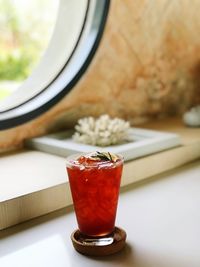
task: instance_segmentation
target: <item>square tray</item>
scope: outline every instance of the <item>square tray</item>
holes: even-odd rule
[[[58,155],[64,157],[75,153],[97,151],[107,151],[120,154],[124,156],[125,161],[137,158],[168,149],[174,147],[181,145],[181,139],[177,134],[150,130],[139,128],[131,128],[130,137],[132,141],[118,145],[103,147],[88,145],[83,144],[73,141],[71,137],[74,131],[70,130],[66,131],[48,135],[41,137],[30,139],[25,142],[26,147],[45,152]]]

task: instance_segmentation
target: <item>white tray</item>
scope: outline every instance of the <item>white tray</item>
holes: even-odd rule
[[[139,128],[131,128],[130,136],[133,141],[123,144],[104,147],[95,146],[82,144],[74,142],[71,137],[74,131],[70,131],[61,132],[27,140],[25,143],[27,147],[37,150],[65,157],[72,154],[81,152],[102,151],[107,151],[122,154],[125,160],[133,159],[151,154],[157,152],[181,145],[181,141],[180,137],[176,134],[171,133],[148,130]]]

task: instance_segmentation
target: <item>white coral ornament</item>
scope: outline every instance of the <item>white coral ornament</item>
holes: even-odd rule
[[[92,117],[88,117],[78,120],[78,124],[74,127],[76,131],[72,137],[74,141],[81,143],[99,146],[103,146],[101,147],[112,145],[123,143],[123,142],[128,141],[129,137],[130,123],[121,119],[117,118],[112,119],[107,115],[103,115],[96,119]]]

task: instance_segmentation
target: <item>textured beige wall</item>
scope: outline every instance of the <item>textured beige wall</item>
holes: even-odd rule
[[[129,120],[134,124],[142,123],[150,119],[180,113],[195,104],[200,103],[200,18],[199,14],[200,6],[200,0],[113,0],[105,32],[99,48],[87,72],[71,93],[66,96],[62,101],[49,111],[38,118],[24,125],[0,133],[0,148],[4,149],[10,146],[19,145],[24,138],[42,134],[56,129],[71,127],[78,118],[87,115],[98,115],[102,113],[108,113],[113,116],[119,116]]]

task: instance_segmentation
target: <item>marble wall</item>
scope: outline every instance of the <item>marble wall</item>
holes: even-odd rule
[[[113,0],[111,6],[108,20],[101,44],[88,70],[76,86],[62,101],[49,111],[36,119],[16,128],[0,132],[0,150],[13,146],[21,146],[24,139],[60,129],[72,127],[78,118],[89,115],[97,116],[103,113],[108,113],[113,116],[117,116],[127,119],[133,124],[140,124],[149,120],[182,113],[190,107],[200,102],[200,18],[199,14],[200,6],[200,0],[123,0]]]

